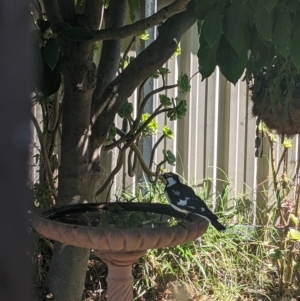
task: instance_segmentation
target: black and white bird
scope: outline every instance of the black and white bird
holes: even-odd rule
[[[171,173],[165,173],[161,176],[167,181],[165,188],[165,195],[169,202],[172,207],[178,211],[185,213],[185,214],[192,213],[196,214],[204,218],[214,226],[218,231],[227,229],[218,221],[218,217],[212,212],[209,209],[202,199],[195,194],[194,190],[190,187],[180,182],[178,175]]]

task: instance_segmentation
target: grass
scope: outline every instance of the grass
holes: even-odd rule
[[[210,226],[207,232],[197,240],[186,244],[164,249],[151,250],[137,262],[133,266],[135,300],[140,301],[188,300],[207,301],[295,301],[300,300],[300,259],[300,233],[297,229],[299,225],[299,214],[300,188],[288,186],[286,177],[280,177],[275,171],[280,169],[272,163],[273,178],[277,203],[269,208],[264,208],[268,213],[267,221],[259,226],[252,226],[251,199],[251,195],[234,195],[230,181],[224,184],[224,189],[218,194],[214,203],[214,207],[221,220],[228,228],[225,232],[220,233]],[[83,300],[90,301],[105,300],[106,283],[105,278],[107,274],[106,265],[97,258],[91,257],[89,263]],[[167,202],[164,196],[164,185],[144,183],[137,187],[134,195],[127,192],[121,192],[117,198],[119,201],[165,203]],[[52,245],[48,240],[38,238],[34,260],[36,286],[41,295],[46,295],[43,286],[52,251]],[[197,187],[194,189],[204,198],[208,205],[211,198],[209,185],[205,185],[201,188]],[[280,229],[275,221],[279,217],[284,226]],[[41,296],[36,300],[43,300]],[[287,207],[287,200],[290,200]],[[270,146],[272,151],[272,142]],[[284,165],[286,161],[282,160]]]

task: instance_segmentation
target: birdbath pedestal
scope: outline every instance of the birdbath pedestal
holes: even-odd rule
[[[208,222],[200,216],[192,214],[187,216],[175,210],[170,205],[141,203],[89,203],[87,204],[68,205],[48,210],[40,214],[34,214],[32,221],[32,226],[37,232],[46,237],[60,242],[67,245],[93,249],[95,255],[99,256],[108,266],[108,275],[106,279],[108,287],[108,301],[133,301],[132,281],[133,283],[132,265],[150,249],[168,247],[193,241],[205,233],[208,227]]]

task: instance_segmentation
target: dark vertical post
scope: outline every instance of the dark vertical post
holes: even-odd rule
[[[29,251],[29,238],[27,229],[28,225],[26,213],[30,205],[30,193],[26,186],[28,171],[28,147],[30,136],[29,126],[31,70],[31,57],[29,33],[29,2],[25,0],[2,0],[0,14],[0,39],[1,43],[0,50],[0,206],[0,265],[1,269],[0,280],[0,300],[18,300],[27,301],[31,300],[31,271]]]

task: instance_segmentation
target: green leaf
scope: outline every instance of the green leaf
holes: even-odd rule
[[[87,28],[85,27],[73,27],[65,29],[59,33],[60,36],[66,39],[74,41],[87,41],[93,39],[94,37],[93,33]]]
[[[159,74],[162,75],[166,75],[170,73],[170,70],[167,68],[162,67],[158,69]]]
[[[160,94],[159,96],[160,102],[163,106],[168,107],[172,105],[172,102],[170,98],[163,94]]]
[[[288,1],[288,2],[286,6],[289,11],[293,13],[295,13],[298,7],[298,5],[297,0],[292,0]]]
[[[234,84],[239,80],[242,75],[247,64],[247,51],[245,48],[242,52],[240,56],[237,53],[223,35],[218,48],[217,55],[217,62],[222,73],[226,78],[228,80]]]
[[[135,13],[138,13],[140,9],[140,0],[128,0],[129,12],[131,21],[134,22],[135,18]]]
[[[266,9],[269,14],[270,14],[273,9],[277,3],[277,0],[261,0],[261,2]]]
[[[214,71],[217,64],[216,59],[216,53],[217,47],[210,48],[207,43],[203,36],[201,32],[200,39],[200,47],[197,55],[199,60],[199,71],[202,76],[202,80],[209,77]]]
[[[300,39],[300,24],[294,32],[291,41],[291,50],[290,52],[291,58],[297,69],[299,72],[300,66],[300,47],[299,43]]]
[[[44,48],[43,49],[42,53],[44,61],[46,62],[51,69],[52,71],[55,68],[59,60],[60,55],[60,51],[59,47],[58,40],[53,38],[51,38],[47,40]]]
[[[145,30],[137,34],[137,37],[140,39],[145,41],[149,39],[149,33]]]
[[[287,235],[288,240],[289,240],[293,242],[299,242],[300,240],[300,232],[294,229],[290,229]]]
[[[163,130],[163,134],[166,138],[173,139],[174,139],[174,133],[166,124],[164,127],[163,125],[162,132]]]
[[[76,4],[76,13],[79,14],[83,14],[85,10],[86,0],[78,0]]]
[[[269,46],[263,42],[261,40],[257,35],[256,32],[252,32],[250,45],[251,53],[254,63],[255,70],[257,73],[261,71],[263,67],[265,67],[269,65],[274,57],[275,53],[275,51],[274,47]]]
[[[290,52],[290,39],[292,26],[290,16],[288,11],[286,10],[284,13],[280,14],[278,19],[276,23],[274,34],[274,42],[276,49],[283,57],[287,58]]]
[[[276,260],[280,259],[284,257],[284,252],[280,249],[279,248],[277,249],[271,250],[270,254],[271,258],[275,259]]]
[[[229,42],[239,55],[245,46],[244,43],[244,27],[245,25],[242,19],[235,6],[231,4],[231,5],[228,6],[224,19],[223,24],[223,33],[227,40]]]
[[[293,140],[291,139],[285,138],[283,142],[284,149],[285,148],[292,148],[293,146]]]
[[[290,214],[290,221],[292,221],[293,225],[298,226],[299,224],[299,218],[294,215],[295,214]]]
[[[108,142],[114,139],[117,133],[117,127],[116,129],[114,122],[110,129],[108,134],[107,141]]]
[[[238,5],[237,8],[239,14],[243,21],[251,26],[253,25],[254,19],[253,17],[258,10],[259,12],[260,7],[256,7],[259,6],[260,2],[254,4],[250,1],[247,1],[242,4],[243,5]],[[240,2],[240,0],[237,1]]]
[[[258,32],[262,39],[266,41],[271,41],[272,39],[272,23],[271,18],[268,12],[264,6],[254,17],[254,21]]]
[[[179,42],[177,46],[177,47],[174,53],[173,54],[172,58],[173,56],[173,58],[179,56],[181,53],[181,47]]]
[[[201,35],[202,33],[210,48],[211,48],[216,44],[218,44],[221,36],[222,31],[222,27],[221,14],[220,8],[217,4],[209,10],[205,18],[202,26],[202,30]]]
[[[175,99],[171,99],[173,100],[174,108],[167,113],[167,117],[169,117],[171,121],[179,119],[181,119],[185,116],[187,109],[187,104],[186,100],[182,100],[176,97]]]
[[[145,129],[143,131],[143,135],[146,136],[150,136],[154,134],[156,134],[158,128],[158,124],[156,120],[154,119],[152,119]],[[143,113],[141,119],[140,126],[141,126],[152,116],[148,113]]]
[[[216,3],[217,3],[217,0],[198,0],[197,3],[195,11],[195,15],[198,19],[203,20],[204,20],[210,8]]]
[[[164,157],[170,165],[175,166],[176,161],[176,157],[175,156],[170,150],[162,150]]]
[[[61,82],[61,75],[57,67],[53,70],[50,69],[48,65],[45,62],[44,64],[42,78],[41,82],[38,84],[37,89],[42,93],[45,98],[53,94],[59,89]]]
[[[179,86],[180,92],[183,94],[188,94],[186,93],[190,92],[190,89],[191,87],[189,82],[189,78],[187,74],[186,73],[182,73],[179,78],[177,82]]]
[[[119,117],[126,119],[130,118],[131,115],[134,109],[133,106],[133,104],[128,102],[128,100],[126,100],[119,109],[118,113]]]

